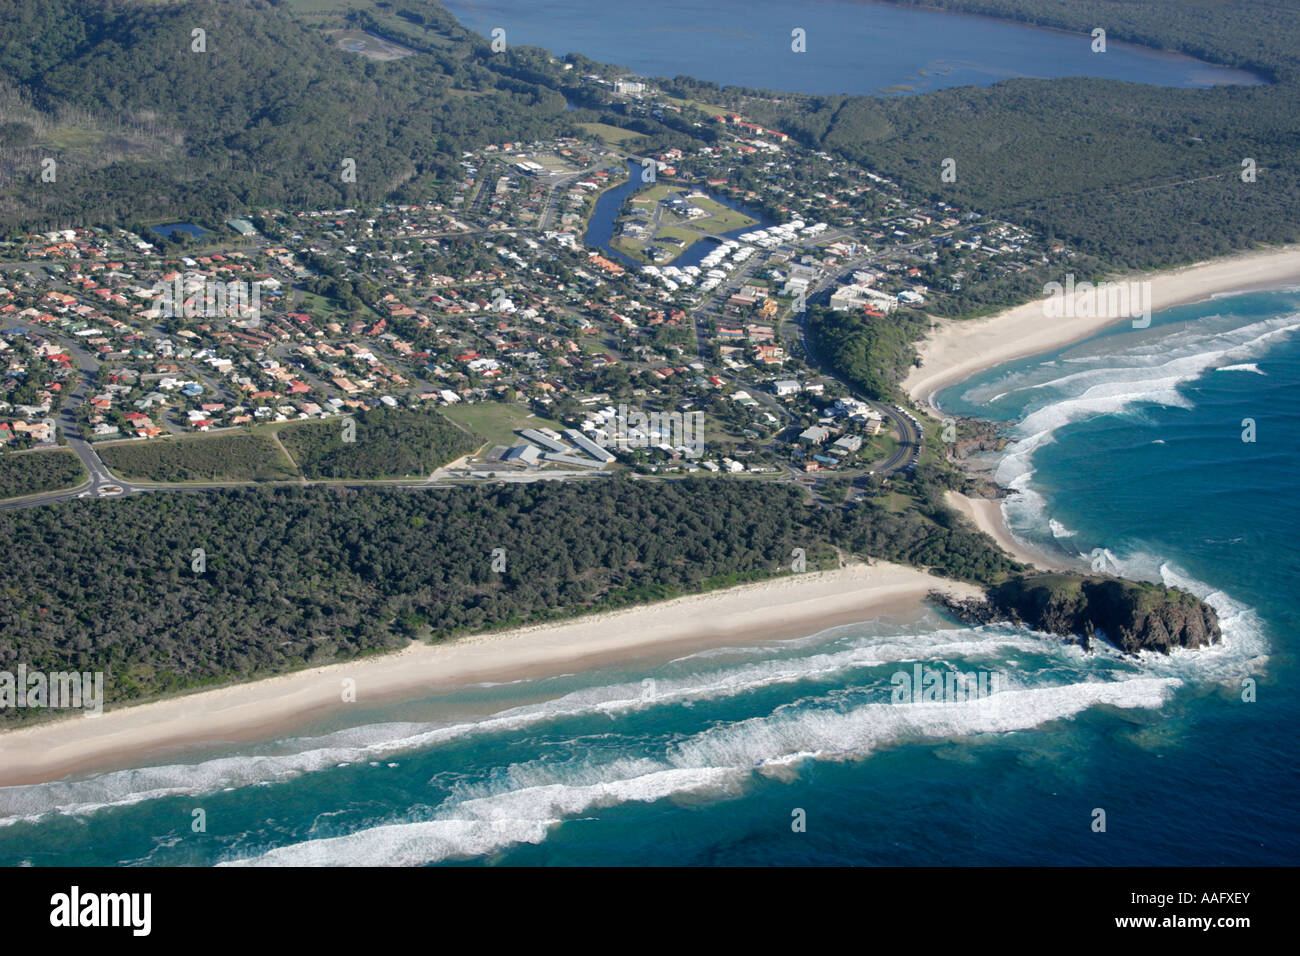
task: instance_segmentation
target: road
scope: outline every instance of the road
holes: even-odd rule
[[[889,459],[875,467],[876,474],[888,474],[910,470],[916,465],[923,445],[923,432],[918,422],[903,409],[872,400],[832,371],[810,345],[807,334],[807,310],[796,313],[799,339],[806,361],[837,380],[856,398],[872,408],[894,427],[899,439],[898,447]],[[846,275],[862,266],[856,262],[844,268],[835,276],[827,276],[817,284],[808,298],[822,294],[840,276]]]

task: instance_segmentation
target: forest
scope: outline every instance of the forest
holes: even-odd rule
[[[241,431],[229,434],[200,435],[142,441],[130,441],[97,446],[97,451],[107,466],[118,476],[127,480],[138,479],[161,482],[288,480],[298,477],[270,436]]]
[[[102,223],[123,224],[181,216],[211,223],[258,206],[325,208],[384,198],[426,197],[428,188],[456,181],[460,151],[505,138],[536,139],[567,129],[561,92],[508,75],[512,63],[527,56],[526,49],[495,56],[433,3],[409,0],[402,7],[428,12],[427,27],[407,18],[413,32],[432,38],[422,55],[380,62],[340,50],[287,4],[262,0],[192,0],[163,4],[89,4],[73,0],[10,0],[0,21],[0,228],[10,231]],[[56,159],[55,181],[42,180],[42,158]],[[355,182],[344,177],[343,160],[355,159]],[[201,52],[191,31],[204,29]]]
[[[926,506],[899,515],[867,506],[849,511],[810,506],[794,486],[704,479],[648,482],[622,478],[596,483],[548,482],[420,489],[281,486],[73,501],[64,505],[0,512],[0,535],[8,544],[0,587],[0,669],[103,670],[110,703],[341,660],[401,646],[411,638],[427,639],[613,608],[790,572],[792,548],[805,548],[809,570],[836,562],[832,545],[863,555],[922,564],[954,577],[983,582],[997,581],[1019,567],[949,513]],[[0,720],[23,720],[31,712],[7,711]],[[193,571],[196,548],[203,551],[202,572]],[[494,571],[495,549],[505,566]]]
[[[27,495],[73,487],[85,480],[87,476],[84,468],[75,454],[68,450],[43,451],[20,453],[0,451],[0,499]]]
[[[924,314],[901,309],[884,317],[873,317],[861,312],[835,311],[822,306],[810,305],[807,320],[811,347],[837,377],[877,401],[894,401],[898,385],[913,365],[917,355],[913,343],[921,336],[928,324]]]
[[[334,478],[377,479],[427,476],[437,468],[475,449],[481,442],[436,412],[381,408],[360,411],[350,416],[350,428],[342,419],[293,423],[279,428],[278,437],[304,476],[311,479]]]

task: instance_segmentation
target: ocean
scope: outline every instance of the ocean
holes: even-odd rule
[[[1003,626],[964,628],[932,609],[840,627],[796,640],[708,650],[666,662],[463,689],[318,722],[300,734],[50,784],[0,789],[0,865],[427,864],[466,865],[1143,865],[1296,864],[1300,845],[1300,786],[1292,735],[1300,717],[1296,656],[1297,511],[1292,493],[1300,481],[1300,293],[1286,291],[1231,296],[1158,314],[1148,330],[1119,327],[1072,346],[994,369],[939,395],[945,410],[1002,419],[1014,441],[989,465],[1024,494],[1007,508],[1016,530],[1066,560],[1187,587],[1216,605],[1226,637],[1212,649],[1133,659],[1103,649],[1089,655],[1052,637]],[[995,694],[899,702],[900,677],[922,673],[992,675]],[[1254,420],[1254,441],[1242,441],[1245,419]]]

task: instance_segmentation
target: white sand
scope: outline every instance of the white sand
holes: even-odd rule
[[[1001,508],[1001,500],[972,498],[950,490],[946,495],[946,503],[970,519],[978,529],[991,537],[1016,560],[1041,570],[1063,570],[1064,566],[1047,555],[1015,537],[1006,523]]]
[[[932,397],[942,389],[993,366],[1018,358],[1054,349],[1082,339],[1118,322],[1132,322],[1132,318],[1108,316],[1048,318],[1041,299],[980,319],[965,321],[936,319],[937,326],[919,346],[922,365],[912,370],[901,386],[917,405],[932,406]],[[1150,281],[1152,312],[1207,299],[1216,294],[1277,287],[1300,279],[1300,246],[1286,246],[1259,252],[1251,252],[1169,271],[1137,275],[1115,281]]]
[[[936,326],[918,348],[922,363],[905,378],[901,387],[917,405],[938,415],[932,400],[937,392],[989,368],[1022,357],[1051,350],[1088,337],[1111,324],[1134,321],[1128,317],[1101,316],[1049,318],[1040,299],[976,321],[935,320]],[[1212,295],[1280,287],[1300,280],[1300,246],[1287,246],[1227,257],[1174,270],[1126,277],[1115,281],[1151,282],[1151,312],[1209,299]],[[1060,569],[1060,563],[1015,537],[1003,518],[1000,500],[973,499],[950,491],[947,497],[949,505],[960,511],[1016,559],[1044,570]]]
[[[79,772],[137,765],[155,759],[173,759],[178,750],[214,742],[267,737],[304,724],[308,719],[352,706],[342,701],[343,681],[355,680],[356,702],[364,706],[417,696],[430,689],[479,681],[520,679],[680,651],[685,648],[801,637],[831,627],[916,608],[929,590],[943,590],[963,598],[979,594],[978,588],[929,575],[914,568],[883,563],[851,565],[834,571],[808,573],[558,623],[471,636],[441,645],[413,644],[403,651],[110,711],[95,719],[79,715],[55,722],[0,734],[0,785],[39,782]]]

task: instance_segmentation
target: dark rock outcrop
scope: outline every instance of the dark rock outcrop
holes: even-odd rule
[[[1214,644],[1222,637],[1215,610],[1185,591],[1150,583],[1129,581],[1112,577],[1054,573],[1023,575],[987,589],[985,601],[957,601],[937,596],[941,602],[967,623],[990,623],[1006,620],[1046,632],[1078,639],[1086,649],[1095,636],[1102,637],[1123,651],[1132,655],[1146,649],[1167,653],[1175,647],[1196,648]]]

